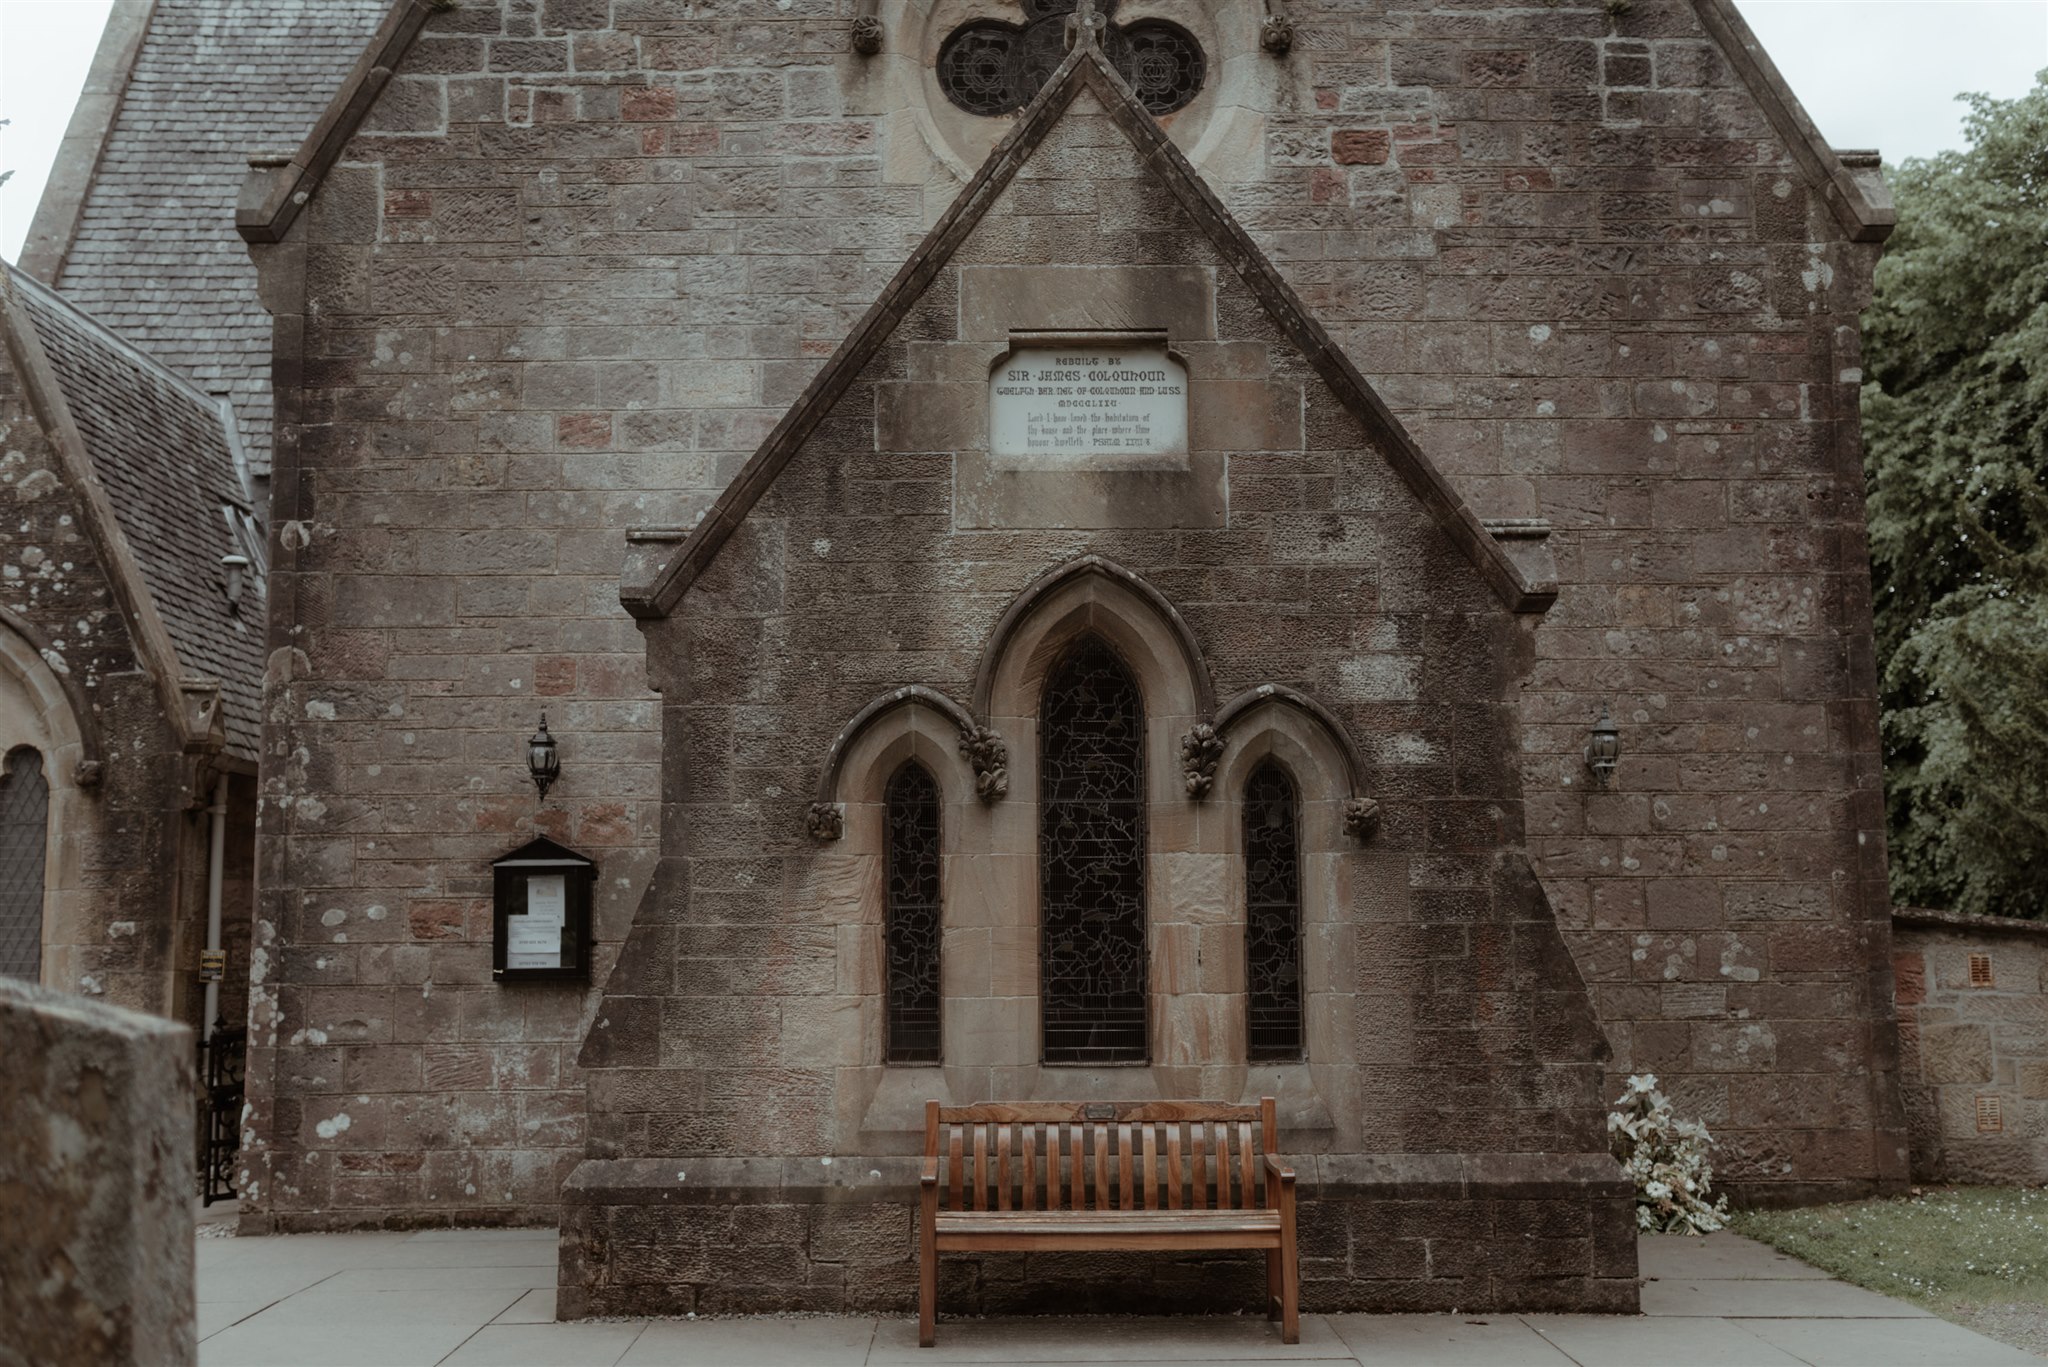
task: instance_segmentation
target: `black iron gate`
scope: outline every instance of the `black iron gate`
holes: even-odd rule
[[[203,1204],[209,1206],[217,1200],[232,1199],[237,1195],[233,1180],[244,1104],[244,1075],[247,1035],[246,1027],[226,1028],[224,1021],[218,1021],[210,1039],[199,1045],[202,1080],[201,1115],[200,1184]]]

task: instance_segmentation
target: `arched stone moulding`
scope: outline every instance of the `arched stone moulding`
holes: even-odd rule
[[[79,705],[73,681],[55,672],[34,630],[10,612],[0,608],[0,757],[20,745],[39,751],[49,788],[41,936],[41,981],[46,985],[80,991],[79,947],[101,943],[102,934],[81,860],[88,843],[77,837],[91,828],[89,785],[99,782],[100,766],[97,731],[89,710]]]
[[[1011,652],[1013,640],[1026,623],[1054,601],[1088,603],[1107,601],[1094,591],[1104,586],[1130,600],[1115,614],[1135,627],[1147,617],[1155,618],[1172,640],[1192,696],[1193,712],[1205,718],[1214,710],[1212,681],[1199,646],[1183,618],[1163,595],[1139,575],[1103,557],[1091,554],[1072,560],[1045,573],[1028,585],[1013,601],[991,631],[976,672],[971,703],[976,717],[993,718],[998,668]],[[1142,664],[1113,639],[1109,639],[1135,668]],[[1039,660],[1034,677],[1041,682],[1049,661]],[[1148,696],[1148,709],[1157,709]]]
[[[1378,825],[1378,803],[1366,791],[1364,766],[1358,750],[1342,722],[1319,701],[1287,685],[1264,683],[1237,695],[1217,710],[1213,729],[1224,742],[1226,756],[1239,740],[1240,720],[1255,709],[1269,704],[1293,710],[1325,736],[1333,753],[1341,760],[1343,786],[1347,796],[1343,811],[1345,833],[1356,839],[1368,839]]]
[[[963,743],[981,732],[965,708],[943,693],[924,685],[910,685],[887,692],[864,706],[839,732],[830,745],[809,813],[811,835],[822,840],[837,840],[844,834],[845,817],[841,778],[849,751],[877,721],[904,707],[922,707],[941,716],[955,729]],[[938,778],[937,767],[929,756],[919,756]]]

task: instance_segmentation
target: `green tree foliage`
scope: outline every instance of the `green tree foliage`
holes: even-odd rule
[[[1893,895],[1898,903],[2021,916],[2048,916],[2048,71],[2029,94],[2010,102],[1970,96],[1969,149],[1905,163],[1892,177],[1900,221],[1877,272],[1875,301],[1865,318],[1867,380],[1863,402]]]

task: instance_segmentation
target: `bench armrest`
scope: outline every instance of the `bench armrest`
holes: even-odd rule
[[[935,1156],[929,1156],[925,1158],[920,1180],[921,1188],[935,1188],[938,1183],[938,1171],[939,1159]]]
[[[1266,1167],[1269,1173],[1285,1184],[1292,1184],[1297,1179],[1294,1170],[1285,1160],[1271,1153],[1266,1153],[1264,1157]]]

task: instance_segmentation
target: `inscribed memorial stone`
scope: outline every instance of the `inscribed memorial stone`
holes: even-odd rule
[[[991,380],[989,450],[995,458],[1022,463],[1083,464],[1092,468],[1137,468],[1184,461],[1188,451],[1186,371],[1161,342],[1131,345],[1021,346],[997,366]]]

